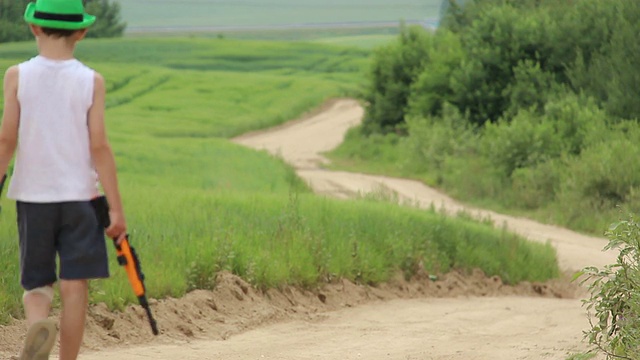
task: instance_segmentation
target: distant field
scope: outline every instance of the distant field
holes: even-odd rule
[[[222,31],[226,28],[238,28],[285,27],[290,25],[331,24],[338,23],[356,25],[364,23],[391,23],[403,21],[426,22],[438,18],[442,0],[271,0],[121,0],[122,13],[130,32],[154,30],[209,28],[216,31]]]
[[[204,30],[178,31],[146,32],[130,33],[128,37],[143,38],[156,38],[160,35],[164,38],[184,38],[185,36],[203,38],[255,40],[302,42],[315,42],[355,47],[363,49],[371,49],[394,40],[400,32],[400,27],[368,27],[346,28],[308,28],[286,29],[254,30],[218,31]]]
[[[342,36],[330,37],[317,40],[316,41],[321,43],[341,45],[350,46],[355,46],[363,48],[374,48],[392,41],[397,37],[392,35],[356,35],[354,36]]]

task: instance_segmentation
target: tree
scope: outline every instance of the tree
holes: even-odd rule
[[[409,100],[411,86],[420,74],[429,57],[433,36],[422,28],[413,26],[409,27],[403,26],[397,43],[393,43],[376,50],[370,74],[371,83],[365,95],[367,106],[363,129],[366,133],[387,132],[398,131],[398,126],[403,127],[405,113]]]
[[[459,30],[460,27],[468,26],[470,21],[469,11],[463,11],[466,0],[443,0],[440,9],[440,22],[441,26],[453,31]]]
[[[598,25],[597,32],[591,33],[584,31],[576,32],[575,38],[581,36],[582,41],[576,61],[569,69],[569,76],[573,87],[579,91],[583,91],[596,98],[600,103],[610,114],[623,119],[635,119],[640,120],[640,103],[637,99],[640,95],[640,46],[637,41],[638,25],[640,18],[640,3],[634,0],[619,0],[613,8],[605,0],[592,0],[584,4],[585,8],[578,7],[579,17],[575,16],[577,25],[588,15],[595,17],[599,20],[590,22]]]
[[[29,0],[0,0],[0,43],[5,42],[19,41],[29,39],[30,35],[29,29],[24,22],[23,18],[23,14]]]
[[[511,100],[518,101],[523,96],[513,93],[519,89],[515,83],[519,80],[532,80],[526,75],[527,70],[523,67],[528,66],[540,75],[534,77],[542,80],[549,77],[545,73],[552,46],[548,41],[548,29],[550,25],[550,18],[546,9],[528,8],[524,10],[510,4],[508,5],[488,5],[481,11],[474,15],[473,20],[467,27],[461,28],[459,32],[466,58],[451,75],[451,88],[454,94],[451,102],[457,106],[462,113],[468,113],[470,121],[480,126],[487,121],[496,121],[503,116],[505,112],[512,107]],[[540,90],[546,90],[545,84],[540,84]],[[532,104],[537,104],[538,100],[530,99]]]
[[[108,0],[85,0],[86,11],[91,14],[97,17],[96,22],[86,36],[95,38],[106,37],[118,37],[122,36],[126,27],[126,23],[123,22],[120,15],[120,4],[116,2],[111,2]]]

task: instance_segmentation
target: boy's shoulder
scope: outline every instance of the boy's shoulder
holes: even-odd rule
[[[104,89],[105,85],[105,80],[103,76],[99,72],[94,70],[94,81],[95,87]]]
[[[15,64],[17,65],[13,65],[8,68],[7,69],[5,72],[5,76],[8,75],[14,75],[18,73],[19,71],[19,64]]]
[[[18,81],[17,80],[19,75],[19,65],[13,65],[8,68],[5,72],[4,77],[4,83],[7,84],[11,84]]]

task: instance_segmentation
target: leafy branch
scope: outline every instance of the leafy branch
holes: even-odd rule
[[[640,224],[630,214],[628,219],[612,224],[606,234],[609,240],[608,245],[603,250],[619,250],[616,263],[600,269],[593,267],[587,267],[577,274],[576,278],[584,276],[581,284],[588,284],[590,297],[582,302],[589,314],[590,330],[584,332],[585,338],[597,349],[606,354],[608,360],[613,359],[626,359],[631,360],[640,358],[640,237]]]

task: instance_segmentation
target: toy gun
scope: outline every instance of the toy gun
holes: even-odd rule
[[[118,244],[118,239],[113,239],[116,250],[118,263],[125,268],[129,281],[140,304],[146,311],[153,334],[158,335],[157,325],[152,313],[146,297],[146,289],[144,283],[144,275],[141,270],[140,262],[134,248],[129,243],[129,235],[127,234],[123,240]],[[105,228],[110,227],[109,206],[105,196],[99,196],[91,201],[96,213],[99,222]]]

